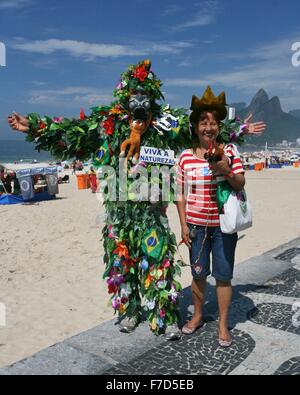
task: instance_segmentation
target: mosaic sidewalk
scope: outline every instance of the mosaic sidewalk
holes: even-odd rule
[[[205,325],[192,336],[184,336],[180,341],[168,342],[162,336],[157,338],[150,333],[147,324],[143,324],[131,335],[120,334],[116,322],[109,322],[65,341],[13,365],[0,370],[0,375],[32,374],[30,375],[48,374],[117,375],[246,375],[300,375],[300,238],[258,257],[253,258],[237,266],[234,287],[234,296],[230,316],[230,324],[234,341],[230,348],[224,349],[217,344],[217,307],[212,284],[208,288],[208,302],[205,306]],[[191,315],[190,289],[183,291],[181,306],[184,320]]]

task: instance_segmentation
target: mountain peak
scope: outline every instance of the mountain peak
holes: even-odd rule
[[[267,129],[261,138],[257,138],[256,141],[265,141],[266,137],[271,142],[278,142],[283,140],[281,139],[287,139],[293,141],[300,137],[299,135],[300,131],[300,110],[293,111],[289,114],[285,113],[282,109],[279,97],[277,96],[270,98],[264,89],[260,89],[256,94],[252,100],[250,106],[236,113],[243,119],[251,112],[254,116],[253,121],[264,121],[267,125]]]
[[[252,102],[257,101],[258,101],[262,104],[263,104],[269,101],[269,97],[267,93],[264,89],[260,89],[256,94],[253,99]]]
[[[254,114],[258,113],[262,106],[263,106],[269,101],[269,97],[267,93],[264,89],[260,89],[253,98],[249,107],[249,111]]]

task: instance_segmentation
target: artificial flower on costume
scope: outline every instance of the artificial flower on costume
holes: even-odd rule
[[[123,304],[121,304],[120,308],[119,306],[119,311],[121,315],[125,313],[126,311],[126,306]]]
[[[120,81],[117,86],[116,89],[118,90],[122,90],[127,86],[127,82],[125,81]]]
[[[163,280],[164,281],[158,281],[157,283],[157,287],[160,289],[165,289],[167,285],[167,281]]]
[[[166,314],[166,311],[163,309],[161,309],[160,312],[160,318],[163,318],[161,319],[165,318]]]
[[[139,66],[134,70],[133,77],[139,79],[139,81],[144,82],[148,76],[148,72],[145,67],[146,66]]]
[[[42,130],[46,128],[48,126],[42,121],[40,121],[38,128],[39,126],[39,130]]]
[[[149,257],[151,257],[155,259],[158,259],[161,254],[164,243],[164,238],[159,239],[156,230],[152,229],[146,233],[146,234],[142,242],[142,251]]]
[[[120,258],[123,257],[126,259],[130,259],[128,247],[123,243],[125,242],[117,242],[117,247],[113,252],[113,254],[117,254]]]
[[[119,297],[115,297],[117,298],[113,298],[112,301],[112,306],[114,310],[118,310],[120,308],[121,304],[121,298]]]
[[[151,300],[150,302],[149,300],[146,304],[146,308],[151,311],[155,309],[156,304],[155,300]]]
[[[157,327],[157,319],[154,317],[151,323],[151,329],[154,331],[156,331]]]
[[[124,283],[125,283],[125,277],[122,275],[113,273],[115,274],[110,275],[112,276],[107,280],[108,285],[113,285],[118,286],[118,287]]]
[[[121,267],[121,263],[120,259],[116,259],[113,264],[113,266],[118,268]]]
[[[97,152],[93,162],[93,164],[96,168],[97,167],[103,166],[109,163],[111,158],[111,154],[109,146],[107,141],[106,140],[102,146],[101,146]]]
[[[104,129],[104,134],[107,135],[113,135],[115,130],[115,125],[114,116],[110,115],[102,124],[102,128]]]
[[[166,269],[170,268],[171,264],[170,260],[166,258],[166,259],[163,260],[162,264],[165,269]]]
[[[118,286],[117,286],[114,284],[108,284],[108,293],[111,294],[117,294],[118,292]]]
[[[125,271],[126,274],[130,272],[131,268],[133,268],[134,269],[136,265],[136,260],[129,258],[122,261],[122,266],[124,267]]]
[[[142,258],[144,259],[142,260],[140,266],[143,271],[147,271],[149,267],[149,263],[147,259],[146,258]]]
[[[85,120],[86,118],[86,117],[85,113],[83,109],[81,109],[80,112],[80,120]]]
[[[163,319],[162,318],[158,318],[157,321],[157,325],[160,329],[164,328],[165,324]]]
[[[53,120],[53,122],[58,124],[59,123],[63,122],[64,121],[64,117],[54,117]]]
[[[113,230],[113,225],[109,225],[108,227],[109,235],[108,233],[108,238],[112,239],[116,239],[116,236]]]
[[[121,285],[121,290],[120,292],[121,298],[128,298],[128,297],[132,292],[132,290],[130,285],[131,284],[125,283]]]
[[[147,289],[150,287],[150,286],[153,280],[152,276],[149,274],[146,279],[144,285],[146,290]]]
[[[173,304],[176,304],[177,303],[178,295],[179,295],[175,288],[172,286],[171,290],[169,292],[169,297]]]
[[[162,278],[163,278],[163,271],[159,268],[156,273],[156,277],[158,280]]]
[[[115,107],[110,110],[109,114],[112,115],[119,115],[123,113],[124,111],[120,105],[116,105]]]

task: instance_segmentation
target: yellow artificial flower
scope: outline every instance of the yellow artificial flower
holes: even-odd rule
[[[157,272],[157,274],[156,278],[159,279],[163,276],[163,272],[160,268]]]
[[[124,314],[126,311],[126,306],[123,304],[122,303],[119,309],[120,314]]]
[[[118,115],[123,113],[123,112],[120,108],[116,107],[112,109],[111,109],[109,114],[111,115],[115,114]]]
[[[146,289],[148,289],[149,288],[151,284],[152,278],[149,274],[147,278],[148,279],[146,279],[144,284]]]
[[[157,328],[157,322],[156,318],[153,318],[151,325],[151,328],[154,332]]]

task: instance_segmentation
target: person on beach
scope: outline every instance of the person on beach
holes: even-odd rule
[[[238,238],[237,234],[223,234],[220,227],[219,211],[216,196],[218,182],[226,180],[237,193],[245,187],[245,179],[243,167],[237,148],[231,143],[226,145],[218,143],[220,128],[220,122],[227,116],[225,94],[221,94],[218,98],[214,96],[209,86],[202,99],[193,96],[190,119],[193,142],[192,147],[184,151],[179,158],[178,167],[178,181],[180,194],[177,205],[182,231],[182,240],[189,247],[193,281],[191,289],[194,306],[194,314],[191,320],[182,327],[182,334],[190,335],[203,325],[202,310],[205,298],[206,279],[211,273],[216,280],[216,287],[219,310],[219,333],[218,337],[220,346],[226,347],[230,346],[232,340],[228,328],[228,314],[232,296],[232,290],[231,281],[233,276],[234,256]],[[214,161],[208,162],[207,152],[213,146],[220,150],[220,157]],[[266,125],[262,122],[255,124],[257,133],[263,132]],[[210,266],[210,256],[212,252],[212,273]],[[187,190],[183,191],[186,184]]]
[[[96,193],[97,191],[98,185],[97,181],[97,177],[96,173],[93,168],[94,167],[91,167],[89,173],[89,177],[90,185],[92,193]]]

